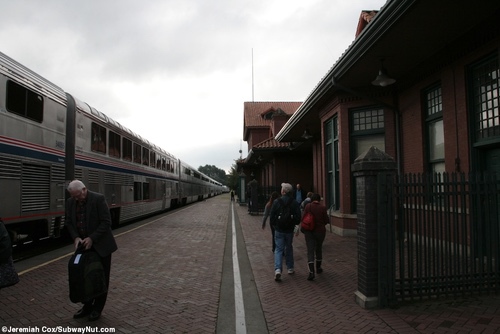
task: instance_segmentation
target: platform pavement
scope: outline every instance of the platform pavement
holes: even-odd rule
[[[85,328],[116,329],[116,333],[216,333],[216,327],[226,228],[231,219],[229,196],[223,195],[187,207],[157,219],[137,229],[130,225],[125,232],[121,229],[115,233],[119,248],[113,257],[110,294],[102,316],[97,322],[89,322],[85,319],[74,320],[71,315],[78,309],[78,305],[71,303],[68,298],[66,267],[70,252],[46,265],[24,272],[27,263],[17,266],[22,270],[21,282],[15,286],[0,290],[0,325],[15,328],[58,328]],[[356,238],[337,236],[328,232],[324,248],[324,272],[312,282],[306,280],[307,274],[305,243],[302,235],[295,239],[295,275],[284,274],[281,284],[273,280],[273,255],[271,251],[271,232],[260,228],[261,216],[249,215],[246,207],[235,205],[235,211],[243,233],[253,276],[241,278],[255,281],[269,333],[498,333],[500,326],[500,296],[490,296],[452,301],[424,302],[393,309],[364,310],[353,301],[356,288]]]

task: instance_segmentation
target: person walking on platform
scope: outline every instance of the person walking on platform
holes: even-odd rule
[[[329,223],[329,220],[326,207],[320,203],[321,197],[318,193],[314,193],[311,198],[312,202],[305,206],[304,213],[310,212],[314,218],[314,229],[310,231],[302,229],[301,231],[304,233],[306,242],[309,273],[307,280],[314,280],[315,276],[315,272],[319,274],[323,272],[322,266],[322,247],[326,234],[326,230],[325,225]],[[315,269],[315,261],[316,263],[316,272]]]
[[[293,197],[300,205],[306,198],[306,191],[302,188],[300,184],[297,184],[295,190],[293,190]]]
[[[69,183],[67,189],[71,197],[66,202],[66,225],[69,233],[74,242],[75,250],[81,244],[86,250],[93,249],[99,256],[104,269],[107,287],[109,291],[110,272],[111,266],[111,254],[117,250],[117,245],[111,230],[111,216],[104,195],[87,190],[87,189],[81,180],[75,180]],[[74,314],[73,319],[82,318],[87,316],[90,321],[97,320],[100,316],[105,305],[107,297],[107,292],[84,304],[79,311]]]
[[[310,203],[311,203],[312,199],[311,200],[313,193],[308,191],[307,196],[302,202],[300,205],[301,211],[303,214],[306,205]]]
[[[292,197],[293,187],[288,183],[282,183],[281,188],[281,192],[282,196],[276,199],[271,207],[270,220],[275,230],[275,243],[276,245],[274,253],[275,275],[275,281],[281,281],[283,254],[285,252],[286,265],[288,270],[288,274],[293,274],[294,272],[293,240],[294,234],[298,235],[298,231],[301,215],[299,203]]]
[[[265,229],[267,220],[270,215],[272,205],[273,205],[274,200],[276,200],[279,196],[278,192],[274,191],[276,192],[272,192],[268,202],[267,202],[265,206],[264,213],[262,221],[262,229]],[[276,247],[275,246],[275,239],[274,241],[275,235],[275,230],[273,225],[269,224],[271,228],[272,236],[272,252],[274,253]]]

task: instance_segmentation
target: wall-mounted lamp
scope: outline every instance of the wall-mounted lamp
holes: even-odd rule
[[[381,67],[378,75],[374,81],[372,81],[372,84],[376,86],[380,86],[384,87],[392,84],[396,82],[396,80],[388,76],[387,72],[383,66],[383,60],[381,60]]]
[[[312,138],[313,137],[307,129],[306,129],[302,135],[301,137],[304,139],[308,140]]]

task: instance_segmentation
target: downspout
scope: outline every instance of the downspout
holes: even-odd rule
[[[402,157],[401,150],[401,142],[400,121],[400,113],[399,108],[394,108],[393,110],[395,114],[395,123],[396,130],[395,128],[396,136],[396,144],[397,162],[396,160],[397,166],[397,175],[400,176],[401,174]]]

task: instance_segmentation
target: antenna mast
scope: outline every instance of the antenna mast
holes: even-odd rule
[[[254,102],[254,74],[253,57],[253,47],[252,49],[252,102]]]

